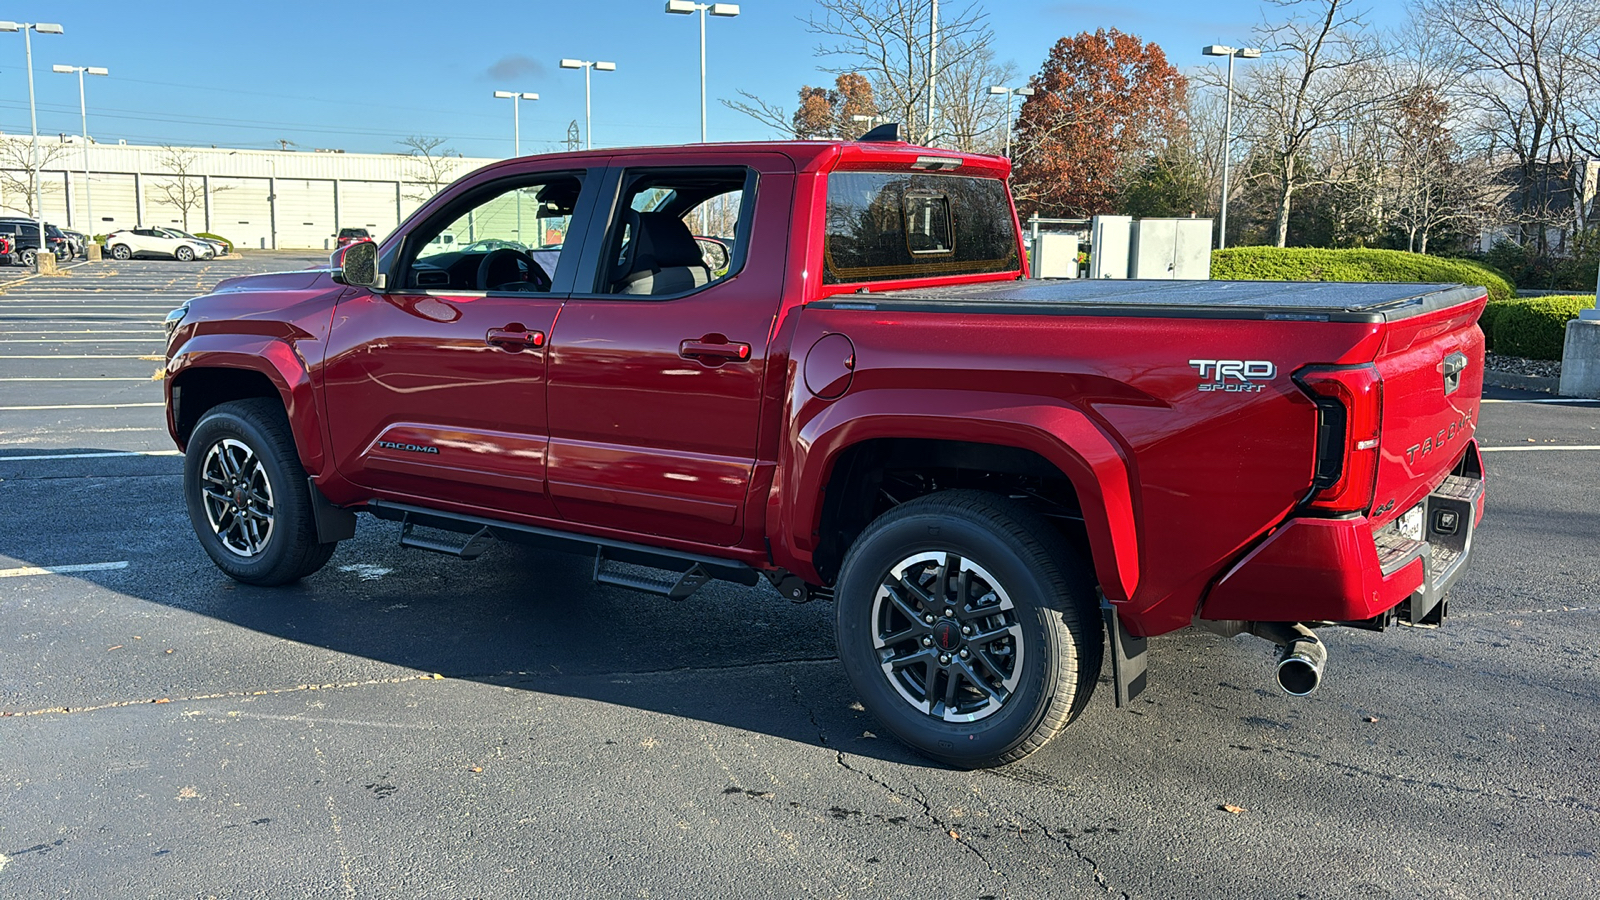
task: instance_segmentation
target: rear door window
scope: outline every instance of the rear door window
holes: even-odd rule
[[[829,175],[825,244],[825,283],[842,283],[1008,271],[1019,267],[1015,222],[1003,180],[939,174],[836,172]]]

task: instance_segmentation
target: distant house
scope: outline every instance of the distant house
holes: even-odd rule
[[[1541,226],[1543,231],[1543,248],[1553,255],[1562,256],[1570,254],[1573,236],[1600,222],[1600,159],[1585,159],[1577,162],[1553,161],[1541,164],[1532,178],[1527,177],[1519,165],[1502,165],[1489,197],[1498,209],[1498,215],[1480,228],[1479,249],[1485,252],[1503,240],[1537,244]]]

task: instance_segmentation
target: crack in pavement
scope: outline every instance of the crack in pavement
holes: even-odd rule
[[[960,830],[939,817],[921,791],[913,786],[916,796],[900,791],[864,769],[857,768],[847,761],[845,751],[835,747],[834,751],[836,764],[845,770],[872,783],[890,794],[921,807],[925,817],[942,832],[948,835],[958,844],[978,858],[991,873],[1002,880],[1005,893],[1009,896],[1011,879],[1007,874],[997,869],[985,853],[973,844]],[[806,714],[811,724],[818,734],[819,744],[829,746],[827,733],[819,721],[812,706],[802,699],[798,682],[791,678],[791,685],[795,702]]]
[[[1064,847],[1082,862],[1088,865],[1097,884],[1109,894],[1117,894],[1124,900],[1132,900],[1132,895],[1125,891],[1120,891],[1112,887],[1104,875],[1097,861],[1078,848],[1074,846],[1070,838],[1058,835],[1032,815],[1017,811],[1018,816],[1033,825],[1048,839]]]
[[[0,718],[23,717],[54,714],[60,715],[84,713],[143,705],[193,702],[209,700],[265,696],[317,690],[333,690],[366,686],[408,683],[417,681],[440,680],[444,677],[435,673],[339,683],[311,684],[301,684],[296,686],[252,691],[230,691],[196,695],[117,701],[89,706],[71,707],[64,706],[43,708],[25,711],[0,713]]]
[[[453,679],[490,682],[495,679],[532,680],[560,678],[606,678],[646,676],[699,672],[739,671],[789,665],[806,665],[835,662],[837,656],[826,656],[694,666],[681,666],[658,669],[568,674],[560,671],[550,672],[526,670],[508,670],[496,673],[452,673],[446,676]]]

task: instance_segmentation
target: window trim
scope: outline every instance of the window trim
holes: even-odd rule
[[[578,240],[573,259],[581,259],[588,227],[586,218],[592,216],[600,185],[607,172],[603,167],[581,167],[518,172],[489,180],[463,191],[431,215],[400,235],[387,269],[390,274],[381,293],[446,297],[453,296],[480,296],[534,298],[564,297],[571,292],[577,267],[558,266],[549,291],[539,292],[461,290],[408,287],[406,282],[417,256],[410,250],[416,236],[427,231],[436,223],[448,224],[487,200],[505,193],[521,184],[547,182],[567,175],[580,179],[580,193],[571,216],[572,223],[562,247],[563,257],[575,236]]]
[[[696,165],[638,165],[616,166],[608,171],[602,200],[597,200],[595,214],[585,245],[586,251],[581,262],[579,281],[588,284],[587,292],[574,283],[572,298],[629,301],[670,301],[690,296],[725,283],[738,276],[746,264],[758,197],[760,173],[747,163]],[[702,286],[671,294],[623,294],[599,291],[599,287],[609,269],[608,265],[620,220],[618,214],[624,205],[622,199],[626,188],[638,174],[697,174],[719,170],[729,172],[742,169],[745,174],[736,236],[744,236],[735,243],[727,274]],[[607,207],[602,216],[600,206]]]

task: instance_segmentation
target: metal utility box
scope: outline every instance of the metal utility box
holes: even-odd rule
[[[1078,254],[1079,250],[1078,235],[1042,232],[1035,237],[1033,251],[1033,278],[1079,278]]]
[[[1130,250],[1130,277],[1137,279],[1187,280],[1207,280],[1210,276],[1210,249],[1213,232],[1213,220],[1193,218],[1142,219],[1134,226]]]
[[[1125,279],[1129,277],[1130,247],[1134,222],[1131,216],[1094,216],[1091,226],[1090,279]]]

